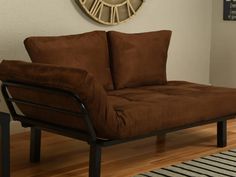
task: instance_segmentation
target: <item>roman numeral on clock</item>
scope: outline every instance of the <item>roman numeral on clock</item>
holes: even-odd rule
[[[128,16],[130,17],[134,14],[136,13],[132,5],[129,0],[127,2],[127,6]]]
[[[86,0],[80,0],[81,3],[84,4],[86,3]]]
[[[110,22],[113,23],[119,23],[120,22],[118,9],[117,6],[113,6],[111,7],[110,16]]]
[[[93,4],[90,10],[91,15],[92,15],[98,18],[99,19],[101,19],[102,11],[103,11],[104,3],[100,0],[95,0],[93,3]]]
[[[131,18],[136,13],[143,3],[144,0],[94,0],[76,0],[76,1],[85,11],[88,15],[98,22],[108,25],[113,25],[118,24]]]

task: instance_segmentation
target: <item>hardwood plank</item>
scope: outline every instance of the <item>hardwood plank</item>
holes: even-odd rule
[[[234,148],[236,148],[236,120],[231,120],[228,124],[228,146],[224,148],[216,148],[216,124],[198,127],[180,131],[166,135],[165,141],[159,141],[157,145],[156,137],[154,137],[106,148],[103,148],[102,165],[102,177],[129,177],[136,174],[158,168],[207,155]],[[11,161],[12,177],[64,177],[68,176],[73,177],[87,177],[88,173],[88,159],[89,147],[86,143],[61,136],[45,132],[42,135],[42,159],[40,163],[36,164],[29,164],[29,134],[28,132],[11,136]]]

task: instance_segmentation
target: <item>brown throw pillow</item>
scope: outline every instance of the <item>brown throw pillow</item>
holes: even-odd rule
[[[126,88],[127,87],[134,87],[150,85],[162,84],[166,84],[167,80],[166,75],[166,65],[168,49],[171,35],[171,31],[164,30],[162,31],[133,34],[127,34],[113,31],[109,32],[109,39],[111,51],[113,73],[113,77],[116,89]]]
[[[24,42],[27,50],[32,61],[36,63],[41,63],[57,65],[68,67],[80,68],[85,70],[90,73],[103,85],[106,90],[113,90],[113,84],[110,69],[109,58],[109,54],[106,33],[105,31],[94,31],[82,34],[65,36],[49,37],[31,37],[27,38]]]

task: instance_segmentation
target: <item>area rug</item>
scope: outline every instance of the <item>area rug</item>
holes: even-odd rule
[[[236,177],[236,149],[235,149],[203,157],[193,160],[181,163],[176,165],[172,165],[168,167],[155,170],[145,173],[140,174],[134,177]]]

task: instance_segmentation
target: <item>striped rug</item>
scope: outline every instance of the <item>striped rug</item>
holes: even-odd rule
[[[236,149],[232,150],[231,150],[217,154],[212,155],[181,163],[181,164],[174,165],[156,170],[151,171],[147,173],[143,173],[136,176],[134,177],[236,177]]]

